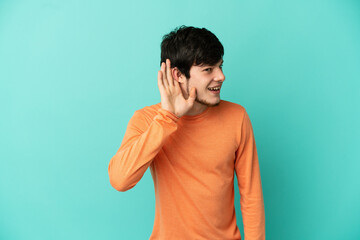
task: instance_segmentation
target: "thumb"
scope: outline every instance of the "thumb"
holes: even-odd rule
[[[190,103],[193,103],[196,97],[196,88],[194,87],[192,87],[190,91],[190,95],[188,101],[189,99]]]

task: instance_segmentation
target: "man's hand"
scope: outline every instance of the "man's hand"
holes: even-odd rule
[[[170,59],[166,59],[166,63],[162,62],[161,66],[161,70],[158,71],[158,86],[160,91],[161,97],[161,107],[165,110],[169,111],[180,117],[190,110],[194,104],[196,96],[196,89],[193,87],[190,91],[190,95],[188,99],[185,99],[180,88],[179,82],[173,79],[171,71]]]

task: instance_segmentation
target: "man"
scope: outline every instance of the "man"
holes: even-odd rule
[[[154,225],[150,239],[157,240],[179,239],[183,240],[204,239],[209,240],[242,239],[237,225],[234,204],[234,169],[237,175],[244,229],[245,240],[265,240],[265,214],[259,164],[252,126],[245,108],[241,105],[220,99],[220,90],[225,79],[222,68],[224,49],[217,37],[205,28],[200,28],[181,26],[163,37],[161,45],[161,68],[158,74],[158,86],[161,97],[161,102],[136,111],[130,120],[120,148],[110,161],[108,169],[111,185],[119,191],[127,191],[137,184],[149,166],[154,183],[156,200]]]

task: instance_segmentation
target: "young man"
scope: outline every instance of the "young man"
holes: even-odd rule
[[[128,125],[120,148],[110,161],[108,168],[111,185],[119,191],[127,191],[137,184],[149,166],[154,183],[156,200],[154,225],[150,239],[163,240],[179,239],[183,240],[204,239],[209,240],[242,239],[237,225],[234,204],[234,170],[236,174],[240,193],[240,202],[244,228],[245,240],[265,240],[265,214],[259,164],[252,126],[245,108],[241,105],[220,99],[220,90],[225,79],[222,68],[224,49],[217,37],[207,29],[182,26],[164,36],[161,46],[161,69],[158,73],[158,86],[162,102],[136,110]]]

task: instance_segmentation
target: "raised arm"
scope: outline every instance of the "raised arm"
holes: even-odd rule
[[[193,106],[196,96],[196,89],[192,87],[189,97],[185,99],[180,88],[179,82],[173,78],[173,74],[171,71],[171,63],[168,58],[166,62],[161,64],[161,70],[158,71],[158,77],[157,81],[161,97],[161,108],[158,109],[158,113],[149,125],[140,110],[136,111],[130,120],[122,143],[118,151],[111,159],[108,167],[108,171],[111,185],[119,191],[125,191],[130,189],[137,184],[155,157],[161,149],[167,137],[172,133],[177,130],[177,121]]]
[[[130,120],[120,147],[115,155],[111,159],[108,167],[108,171],[111,185],[119,191],[126,191],[132,188],[138,183],[149,166],[162,147],[167,137],[172,133],[177,130],[177,125],[178,117],[174,114],[159,107],[158,113],[150,124],[147,124],[143,115],[140,110],[136,111]]]
[[[265,214],[261,180],[257,151],[252,126],[247,112],[245,110],[243,117],[241,132],[241,138],[239,147],[236,153],[235,165],[235,169],[238,181],[238,185],[240,193],[240,201],[243,220],[244,232],[245,240],[265,240]]]

